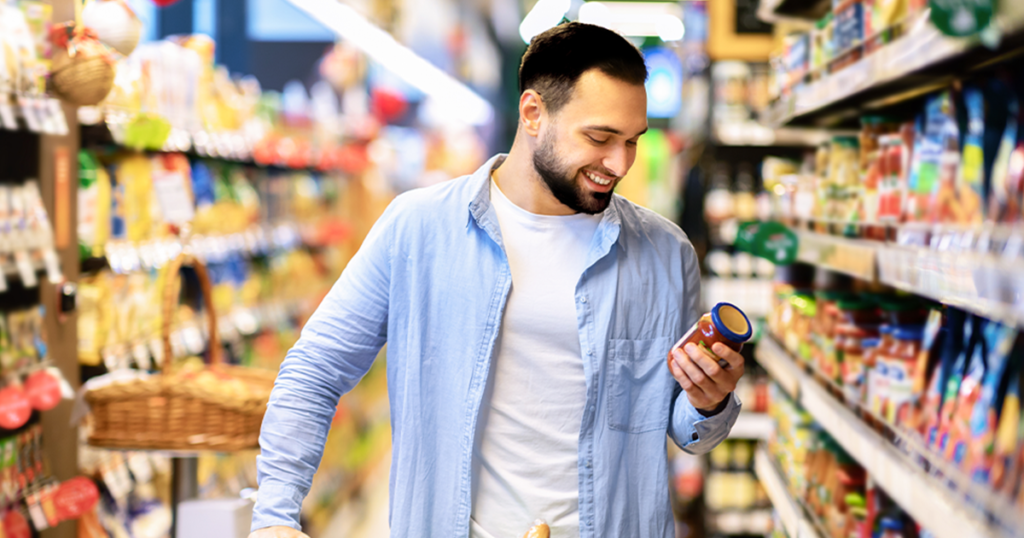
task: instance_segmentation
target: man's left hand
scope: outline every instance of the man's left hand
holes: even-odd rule
[[[715,343],[710,350],[729,365],[725,369],[709,354],[693,343],[685,345],[683,350],[677,349],[672,350],[669,365],[671,373],[686,393],[691,403],[696,409],[708,412],[714,411],[735,388],[744,371],[744,360],[742,355],[721,343]]]

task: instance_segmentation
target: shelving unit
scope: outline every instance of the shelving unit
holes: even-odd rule
[[[923,524],[938,538],[989,537],[1016,538],[1024,535],[1024,524],[1016,511],[935,457],[911,438],[889,431],[886,436],[871,428],[849,407],[835,397],[810,374],[772,337],[764,337],[757,347],[757,360],[778,381],[780,386],[805,408],[820,426],[830,434],[909,515]]]
[[[949,230],[932,232],[928,245],[901,243],[900,239],[888,242],[863,240],[806,231],[797,231],[799,241],[798,260],[865,280],[884,284],[969,311],[987,318],[1011,325],[1024,326],[1024,304],[1018,300],[1024,290],[1024,279],[1018,278],[1024,271],[1024,257],[1020,257],[1020,242],[1024,237],[1024,230],[1002,230],[1002,238],[995,243],[1005,246],[997,251],[989,249],[979,250],[977,245],[992,243],[982,231]],[[896,229],[896,237],[905,236],[922,229]]]
[[[792,147],[811,147],[816,146],[830,139],[832,133],[816,129],[792,128],[772,129],[753,122],[741,124],[729,124],[717,126],[714,130],[712,138],[717,145],[744,147],[773,147],[777,146]]]
[[[929,23],[927,11],[905,23],[904,35],[839,71],[821,76],[818,80],[799,86],[771,106],[763,119],[767,125],[774,127],[815,125],[830,126],[855,117],[865,108],[877,108],[905,100],[948,84],[952,79],[951,72],[961,76],[1003,58],[1022,53],[1024,45],[1024,9],[1019,2],[1002,2],[997,20],[1002,39],[996,48],[987,48],[977,38],[966,39],[946,37]],[[813,2],[787,2],[783,0],[778,4],[809,4]]]
[[[760,445],[754,454],[754,466],[755,472],[770,499],[789,538],[822,538],[809,518],[800,503],[791,495],[781,472],[764,446]]]
[[[709,516],[709,522],[712,528],[718,533],[732,536],[737,535],[764,535],[772,526],[772,510],[763,508],[750,510],[730,510],[714,513]]]
[[[737,421],[730,432],[730,439],[768,440],[775,428],[774,422],[768,414],[764,413],[742,412],[737,419]]]

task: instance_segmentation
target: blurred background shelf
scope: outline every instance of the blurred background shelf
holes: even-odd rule
[[[768,440],[771,436],[775,426],[773,421],[769,415],[765,413],[741,412],[736,423],[730,433],[730,438],[735,439],[764,440]]]
[[[947,37],[929,23],[926,12],[906,22],[902,36],[839,71],[823,75],[818,80],[798,86],[788,95],[781,98],[768,109],[763,119],[771,127],[798,126],[837,126],[856,119],[866,109],[882,108],[935,90],[949,84],[953,78],[952,73],[962,76],[1024,52],[1024,12],[1016,2],[1003,2],[997,23],[1003,35],[997,46],[989,47],[981,44],[979,40]]]
[[[754,456],[754,468],[757,476],[764,488],[789,538],[822,538],[816,530],[804,511],[802,506],[791,494],[787,486],[786,481],[778,467],[773,463],[772,458],[763,445],[759,445]]]

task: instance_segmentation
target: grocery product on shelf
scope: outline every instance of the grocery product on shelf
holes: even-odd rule
[[[854,410],[870,427],[895,432],[898,438],[913,440],[930,458],[945,461],[969,480],[1015,495],[1021,475],[1008,476],[1010,460],[1024,453],[1024,447],[1017,438],[1019,378],[1024,348],[1017,329],[948,307],[941,307],[904,295],[883,293],[856,282],[842,289],[813,290],[808,279],[792,278],[776,285],[774,310],[768,319],[769,331],[836,396]],[[1007,488],[1007,481],[1017,481]]]
[[[928,531],[916,522],[877,485],[867,471],[860,466],[804,409],[773,385],[771,414],[777,425],[776,434],[767,444],[768,453],[781,470],[790,494],[815,529],[823,536],[834,538],[877,535],[898,536],[924,536]]]
[[[0,6],[0,82],[0,129],[15,131],[20,129],[19,116],[26,129],[31,132],[61,135],[68,132],[67,122],[59,102],[48,94],[46,82],[51,70],[51,59],[53,54],[49,38],[52,13],[52,6],[42,2],[24,0],[16,3],[8,2]]]

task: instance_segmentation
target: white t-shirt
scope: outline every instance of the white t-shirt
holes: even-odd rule
[[[474,453],[471,538],[521,538],[537,518],[549,523],[553,538],[579,537],[578,447],[586,390],[575,302],[575,292],[600,215],[549,216],[532,214],[511,203],[492,180],[490,190],[512,276],[512,285],[494,352],[487,388],[481,408]]]

